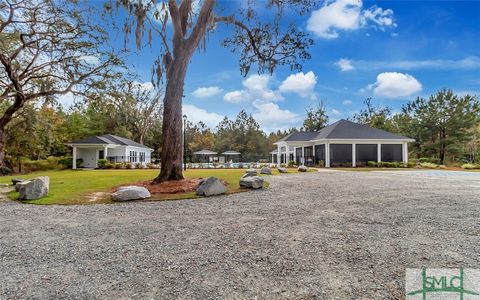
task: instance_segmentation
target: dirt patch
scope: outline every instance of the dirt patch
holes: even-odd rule
[[[150,180],[148,181],[142,181],[134,183],[128,185],[142,186],[148,189],[152,195],[152,196],[157,195],[170,194],[187,193],[195,191],[199,184],[202,178],[195,178],[193,179],[186,179],[175,181],[170,181],[164,182],[157,184],[152,184]],[[117,186],[113,191],[117,190]]]

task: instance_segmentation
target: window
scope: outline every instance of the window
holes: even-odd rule
[[[140,162],[145,162],[145,152],[140,152],[139,155]]]
[[[130,151],[129,161],[131,162],[135,162],[133,163],[137,162],[137,152],[135,151]]]

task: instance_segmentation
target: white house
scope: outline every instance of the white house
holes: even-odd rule
[[[83,159],[82,167],[89,168],[95,168],[99,165],[97,163],[99,159],[106,159],[113,163],[118,162],[126,162],[147,164],[151,162],[151,155],[152,149],[145,146],[132,140],[109,134],[98,136],[92,136],[82,139],[67,144],[73,148],[73,169],[77,169],[76,162],[77,159]]]
[[[294,160],[298,165],[314,165],[323,160],[325,167],[345,165],[350,165],[354,167],[358,165],[363,165],[370,161],[379,161],[390,162],[396,161],[408,163],[408,142],[413,142],[413,139],[342,119],[324,128],[317,132],[294,132],[274,143],[277,147],[276,151],[271,152],[272,158],[272,162],[277,164],[286,163],[290,160]]]

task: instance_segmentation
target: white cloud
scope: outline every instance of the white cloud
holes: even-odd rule
[[[423,60],[412,60],[390,61],[371,61],[357,60],[351,61],[357,69],[367,70],[378,69],[398,69],[403,70],[426,69],[444,69],[448,70],[461,69],[480,69],[480,57],[476,56],[469,56],[462,59],[439,59],[433,60],[429,59]]]
[[[422,90],[422,86],[420,82],[412,76],[408,74],[401,73],[395,72],[386,72],[380,73],[377,77],[377,81],[373,84],[368,85],[366,89],[373,89],[374,95],[384,97],[391,98],[409,96]]]
[[[332,115],[337,116],[342,116],[343,114],[343,113],[336,109],[332,109],[331,112]]]
[[[374,6],[368,9],[362,9],[363,4],[362,0],[331,0],[326,2],[320,9],[313,11],[307,22],[307,29],[319,37],[327,39],[333,39],[339,36],[338,31],[351,31],[371,25],[383,31],[386,27],[396,27],[393,18],[393,11],[389,9],[384,10],[380,7]]]
[[[56,98],[59,104],[61,104],[64,108],[68,108],[69,107],[74,103],[77,98],[76,97],[73,93],[68,93],[66,94],[57,96],[57,98]]]
[[[296,126],[300,120],[300,116],[288,110],[283,110],[275,103],[270,102],[254,101],[253,106],[258,110],[252,114],[254,118],[258,121],[263,130],[267,132],[279,130],[284,130]]]
[[[225,117],[221,115],[213,112],[209,112],[204,109],[195,106],[190,104],[184,104],[183,107],[183,114],[187,115],[188,120],[193,123],[197,123],[201,121],[211,128],[215,128],[218,124],[218,123]]]
[[[259,100],[266,102],[278,101],[283,99],[279,92],[272,90],[269,86],[270,76],[264,75],[259,75],[255,74],[250,76],[242,82],[244,89],[242,90],[238,90],[226,93],[224,96],[224,100],[231,103],[248,102]]]
[[[85,63],[95,66],[99,64],[100,63],[100,59],[98,57],[91,55],[84,55],[80,57]]]
[[[144,83],[136,81],[133,83],[139,87],[139,88],[144,90],[146,91],[150,91],[154,89],[154,87],[152,83],[150,82],[142,82]]]
[[[315,86],[317,82],[317,78],[313,72],[311,71],[305,74],[302,72],[295,74],[289,75],[282,83],[278,89],[282,92],[292,92],[296,93],[302,97],[314,97],[313,91]]]
[[[350,100],[345,100],[341,103],[344,105],[351,105],[353,102]]]
[[[211,97],[217,95],[223,91],[221,88],[215,86],[213,87],[201,87],[192,92],[192,95],[198,98],[206,98]]]
[[[350,71],[355,69],[355,68],[352,63],[351,60],[345,59],[341,59],[335,63],[341,70],[342,72],[346,71]]]

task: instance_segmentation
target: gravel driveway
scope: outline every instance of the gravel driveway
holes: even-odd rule
[[[269,177],[270,189],[199,200],[190,200],[81,206],[36,206],[0,201],[0,299],[41,298],[123,299],[128,298],[198,299],[227,298],[288,299],[397,299],[403,297],[405,267],[460,267],[480,268],[480,176],[412,176],[398,172],[365,172],[324,171],[320,172]]]

